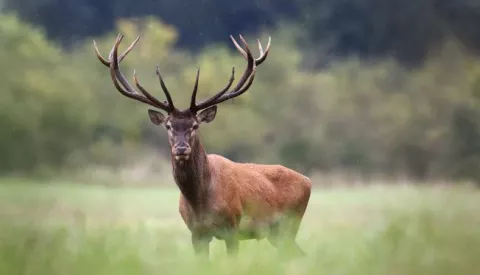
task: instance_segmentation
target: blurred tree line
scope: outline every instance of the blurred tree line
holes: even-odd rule
[[[369,174],[406,175],[418,179],[445,177],[459,179],[480,180],[480,124],[480,62],[475,54],[473,33],[456,31],[453,25],[432,38],[427,19],[416,18],[418,26],[396,13],[395,6],[382,5],[380,1],[315,1],[301,0],[288,4],[291,10],[281,9],[271,1],[258,1],[253,4],[202,1],[187,7],[169,2],[132,6],[131,2],[117,1],[112,5],[105,1],[14,1],[4,0],[4,8],[17,10],[19,16],[9,13],[0,14],[0,80],[3,85],[0,97],[0,173],[50,174],[63,169],[75,169],[95,165],[123,165],[143,148],[158,148],[154,151],[168,155],[166,135],[150,123],[145,106],[125,98],[114,89],[107,70],[95,57],[91,40],[94,36],[103,54],[107,55],[118,31],[126,35],[123,48],[138,35],[142,37],[135,50],[122,62],[124,74],[130,77],[134,68],[145,87],[162,95],[155,74],[155,65],[160,63],[167,84],[177,105],[187,106],[197,67],[201,68],[199,97],[207,97],[223,87],[228,79],[233,64],[239,73],[245,66],[244,61],[231,47],[227,34],[248,31],[247,39],[252,45],[257,35],[263,41],[272,36],[272,50],[267,62],[259,68],[254,86],[242,97],[220,105],[215,123],[203,127],[201,131],[208,152],[221,154],[237,161],[281,163],[303,172],[346,170]],[[210,9],[223,10],[224,17],[235,14],[243,8],[248,10],[229,25],[217,17],[214,30],[200,23]],[[368,15],[367,9],[389,10],[391,17],[382,25]],[[423,6],[427,3],[438,5],[446,1],[424,1],[419,7],[444,18],[446,23],[449,16]],[[363,9],[366,17],[341,17],[341,8],[355,12]],[[373,36],[351,28],[363,28],[359,21],[376,28]],[[191,28],[174,25],[183,15],[191,19]],[[168,13],[163,21],[147,14],[156,10]],[[296,16],[303,20],[305,28],[287,20]],[[200,27],[208,38],[193,35]],[[413,40],[407,41],[406,31],[414,32]],[[400,1],[391,0],[392,5],[396,3],[401,11]],[[349,31],[357,40],[343,35]],[[92,13],[90,6],[103,9]],[[190,49],[202,43],[206,44],[196,50]],[[57,7],[56,13],[49,9],[50,5]],[[476,6],[471,6],[470,14],[474,14]],[[260,16],[258,9],[270,15]],[[320,12],[313,15],[314,6]],[[467,17],[473,22],[479,17]],[[44,27],[31,25],[28,20]],[[339,4],[340,10],[331,9]],[[421,39],[430,40],[422,45]]]
[[[440,45],[438,41],[453,33],[471,49],[480,49],[480,35],[475,27],[480,25],[480,2],[469,0],[297,0],[245,0],[241,1],[227,0],[209,0],[193,1],[189,0],[163,1],[140,0],[134,1],[122,0],[2,0],[5,10],[14,11],[24,20],[43,27],[46,31],[47,37],[56,41],[65,47],[70,47],[82,41],[86,37],[104,35],[112,31],[118,18],[135,18],[147,16],[153,16],[161,18],[176,28],[180,34],[177,45],[196,51],[213,43],[224,41],[226,33],[255,33],[266,29],[282,27],[285,23],[297,25],[296,33],[299,37],[297,43],[313,53],[307,60],[310,66],[321,67],[328,61],[353,54],[369,58],[394,57],[405,65],[417,65],[423,61],[430,49],[436,48]],[[316,54],[320,47],[328,55],[324,56]]]

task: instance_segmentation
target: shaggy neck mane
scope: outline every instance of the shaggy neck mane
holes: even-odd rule
[[[175,181],[181,192],[194,209],[200,210],[206,206],[206,202],[208,199],[208,194],[211,175],[210,173],[207,155],[203,146],[200,141],[199,137],[195,136],[191,153],[188,160],[176,161],[174,156],[171,158],[173,170],[173,176]]]

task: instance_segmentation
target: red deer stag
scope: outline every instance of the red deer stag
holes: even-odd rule
[[[286,252],[287,246],[298,255],[304,255],[303,251],[296,243],[295,238],[308,204],[311,192],[311,181],[307,177],[281,165],[265,165],[249,163],[237,163],[219,155],[206,153],[198,134],[199,124],[213,122],[217,111],[217,104],[241,95],[248,90],[254,80],[256,67],[265,61],[269,51],[270,39],[265,50],[257,39],[260,57],[255,59],[244,39],[240,36],[244,49],[230,36],[234,45],[247,61],[247,66],[238,84],[230,91],[234,78],[234,67],[226,87],[207,100],[197,103],[196,99],[199,77],[198,69],[189,108],[182,110],[176,108],[159,71],[158,66],[156,73],[166,98],[163,102],[151,95],[139,82],[134,71],[133,79],[138,91],[129,83],[119,69],[119,64],[138,42],[139,36],[119,57],[117,52],[124,35],[119,34],[107,60],[102,57],[94,40],[94,46],[97,57],[109,70],[114,86],[123,95],[165,111],[167,115],[149,108],[148,113],[152,123],[164,126],[168,134],[171,151],[171,160],[174,179],[181,192],[178,210],[191,233],[191,241],[196,254],[209,255],[209,244],[214,237],[225,242],[228,255],[237,255],[240,240],[267,238],[281,252]]]

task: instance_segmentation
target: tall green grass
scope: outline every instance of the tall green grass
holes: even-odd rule
[[[235,258],[226,257],[223,242],[213,241],[211,247],[211,259],[208,263],[196,259],[191,248],[189,234],[178,213],[178,193],[176,189],[122,189],[62,184],[44,185],[18,182],[0,185],[0,274],[10,275],[23,274],[67,275],[82,274],[249,274],[386,274],[390,275],[427,274],[461,274],[472,275],[480,272],[480,192],[464,188],[372,187],[368,188],[315,190],[297,241],[308,255],[298,259],[282,259],[267,241],[248,241],[242,243],[239,256]]]

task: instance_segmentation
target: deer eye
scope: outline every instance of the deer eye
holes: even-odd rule
[[[169,125],[165,125],[165,127],[167,130],[171,130],[171,126]]]
[[[198,126],[200,125],[197,124],[193,125],[192,129],[195,130],[196,130],[200,127]]]

